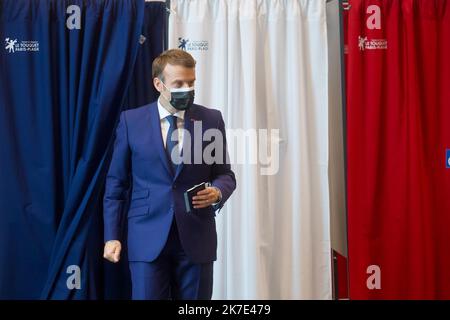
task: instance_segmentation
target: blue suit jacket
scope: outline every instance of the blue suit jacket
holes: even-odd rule
[[[204,263],[216,260],[217,238],[215,223],[215,209],[220,209],[236,187],[235,176],[226,160],[226,138],[223,143],[223,163],[206,164],[203,159],[201,164],[180,164],[176,173],[172,172],[163,144],[157,102],[122,112],[116,132],[113,155],[106,181],[104,201],[104,240],[122,240],[122,227],[128,218],[128,261],[154,261],[164,247],[174,216],[177,223],[181,243],[188,257],[195,263]],[[220,112],[194,104],[185,114],[185,128],[190,134],[192,156],[195,147],[201,146],[203,150],[210,142],[194,143],[194,121],[202,121],[202,131],[212,128],[219,129],[225,139],[225,126]],[[218,206],[195,210],[191,213],[186,212],[184,200],[184,191],[201,182],[210,182],[222,191],[222,199]],[[186,150],[189,137],[185,134],[182,152]]]

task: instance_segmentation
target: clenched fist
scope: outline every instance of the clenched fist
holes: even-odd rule
[[[120,260],[121,246],[121,245],[120,241],[116,240],[110,240],[105,243],[104,249],[104,253],[103,257],[109,261],[115,263],[116,263]]]

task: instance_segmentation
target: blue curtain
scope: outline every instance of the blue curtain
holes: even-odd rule
[[[0,38],[4,45],[0,49],[0,273],[0,299],[83,299],[103,297],[103,278],[101,210],[101,192],[109,159],[114,129],[125,98],[138,50],[144,14],[144,0],[1,0],[0,5]],[[77,284],[77,273],[81,287],[72,287]]]
[[[126,109],[145,105],[157,100],[159,94],[153,86],[152,69],[152,62],[159,54],[167,48],[167,44],[165,43],[167,27],[166,26],[166,4],[162,2],[146,2],[142,35],[140,38],[140,44],[137,58],[125,105]]]

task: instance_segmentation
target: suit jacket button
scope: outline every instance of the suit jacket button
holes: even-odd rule
[[[177,189],[175,188],[177,187],[175,183],[172,187],[172,189]]]

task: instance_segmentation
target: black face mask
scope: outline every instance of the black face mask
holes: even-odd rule
[[[195,94],[194,87],[186,88],[180,88],[170,89],[170,90],[164,85],[170,92],[171,97],[170,102],[170,103],[175,109],[180,110],[186,110],[192,106],[194,101]]]
[[[189,91],[177,92],[171,92],[171,98],[170,103],[175,109],[180,110],[185,110],[189,108],[193,105],[195,94],[195,92],[193,88],[188,88],[190,89]]]

